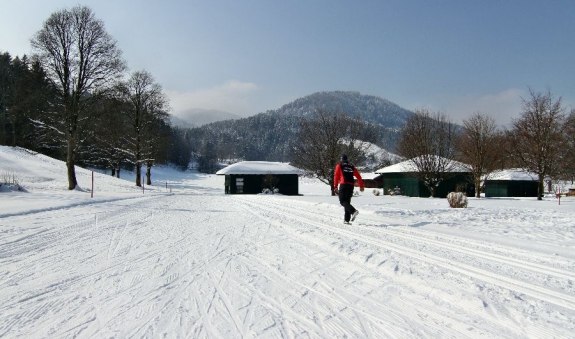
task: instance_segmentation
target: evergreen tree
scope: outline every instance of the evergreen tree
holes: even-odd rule
[[[45,115],[49,115],[54,108],[54,101],[56,93],[47,78],[46,73],[38,61],[30,61],[27,56],[12,58],[8,53],[0,54],[0,144],[19,146],[34,150],[40,151],[57,158],[62,154],[58,152],[58,142],[50,142],[51,138],[45,138],[42,120]]]
[[[187,169],[189,164],[191,160],[192,150],[191,143],[188,138],[188,130],[179,128],[170,128],[169,141],[167,153],[167,161],[172,164],[183,170]]]
[[[8,107],[8,103],[11,98],[12,86],[11,87],[12,80],[11,71],[12,63],[12,59],[10,53],[2,53],[0,56],[0,145],[5,145],[7,142],[7,133],[6,131],[8,122],[7,117]]]

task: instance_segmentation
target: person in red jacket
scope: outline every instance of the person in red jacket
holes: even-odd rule
[[[355,179],[356,177],[360,187],[360,191],[364,192],[364,182],[359,172],[354,165],[349,162],[347,155],[343,154],[341,157],[341,161],[336,165],[334,172],[333,188],[335,193],[339,196],[340,203],[344,208],[344,223],[348,224],[352,221],[354,221],[359,213],[351,204],[351,199],[353,195]]]

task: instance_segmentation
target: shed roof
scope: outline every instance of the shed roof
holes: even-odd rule
[[[538,176],[537,174],[520,169],[514,168],[516,169],[508,169],[496,171],[492,172],[488,177],[487,180],[523,181],[532,181],[537,180]]]
[[[362,179],[367,180],[365,179],[370,180],[371,178],[371,180],[375,179],[381,175],[374,172],[364,172],[366,173],[361,173]]]
[[[254,175],[277,174],[303,174],[303,171],[286,163],[276,162],[254,161],[243,161],[228,166],[216,172],[217,175],[240,174]]]
[[[411,159],[389,166],[379,169],[374,172],[378,174],[389,173],[409,173],[418,172],[417,168]],[[450,172],[469,172],[468,166],[460,162],[451,159],[451,167],[452,167]]]

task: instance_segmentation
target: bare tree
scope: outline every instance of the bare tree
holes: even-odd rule
[[[144,129],[144,142],[142,146],[142,150],[143,160],[146,165],[146,185],[152,185],[151,173],[151,169],[154,164],[167,161],[167,157],[164,151],[168,149],[168,142],[170,131],[170,126],[168,122],[168,113],[162,109],[154,111]]]
[[[560,171],[564,180],[570,180],[572,184],[575,179],[575,109],[572,109],[565,123],[564,130],[565,142],[565,146],[562,150],[561,158],[562,158]]]
[[[86,100],[91,92],[101,89],[124,70],[125,66],[115,40],[105,31],[103,22],[95,18],[92,10],[87,7],[77,6],[69,10],[65,9],[54,13],[45,21],[42,28],[31,40],[32,46],[37,53],[40,61],[52,82],[57,86],[62,102],[62,119],[65,123],[65,131],[60,131],[66,135],[68,189],[74,189],[77,185],[75,170],[77,148],[83,132],[80,127],[79,122],[85,118],[85,110]]]
[[[292,164],[313,174],[321,181],[333,188],[333,171],[342,154],[347,154],[350,159],[357,163],[361,162],[370,146],[377,138],[375,128],[358,119],[353,118],[343,113],[335,113],[318,109],[309,117],[302,119],[298,138],[292,151]]]
[[[475,113],[468,119],[463,121],[464,127],[463,131],[458,137],[456,145],[460,160],[470,166],[472,174],[477,198],[480,197],[482,179],[497,168],[498,160],[503,155],[496,142],[498,134],[495,120],[491,117],[479,113]]]
[[[155,82],[151,74],[146,71],[138,71],[133,73],[128,81],[120,85],[120,93],[124,100],[129,103],[129,108],[127,112],[130,122],[131,130],[129,141],[131,148],[132,157],[136,170],[136,185],[141,187],[141,173],[142,165],[145,164],[150,167],[153,163],[153,159],[147,150],[153,149],[154,145],[150,144],[155,137],[153,131],[155,127],[154,124],[158,124],[160,120],[164,121],[167,117],[166,109],[167,107],[167,101],[163,93],[160,85]]]
[[[100,104],[95,107],[97,111],[93,120],[91,130],[92,136],[88,141],[91,145],[85,148],[91,148],[90,153],[85,159],[89,159],[90,163],[95,166],[111,169],[112,176],[120,177],[120,173],[123,163],[129,159],[131,152],[126,148],[128,136],[126,132],[130,127],[127,112],[130,107],[127,102],[112,97],[101,99]],[[84,149],[81,153],[85,153]]]
[[[556,175],[559,171],[561,151],[564,146],[565,140],[563,136],[564,120],[564,109],[561,104],[561,98],[555,100],[549,91],[545,93],[537,93],[530,89],[530,99],[523,99],[523,110],[521,118],[513,122],[513,127],[510,133],[510,151],[520,163],[524,169],[538,175],[538,200],[542,200],[544,189],[544,181],[547,176]]]
[[[404,157],[409,159],[414,167],[419,178],[429,190],[433,198],[439,184],[448,178],[455,165],[454,159],[455,151],[454,144],[456,135],[454,123],[453,125],[444,114],[438,113],[433,114],[425,109],[420,109],[415,112],[416,114],[409,118],[401,134],[398,146],[399,154]]]

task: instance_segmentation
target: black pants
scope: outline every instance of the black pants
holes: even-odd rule
[[[353,195],[354,185],[348,184],[341,184],[339,187],[339,199],[340,203],[344,208],[345,212],[344,217],[344,221],[349,222],[352,214],[357,210],[351,205],[351,199]]]

